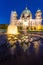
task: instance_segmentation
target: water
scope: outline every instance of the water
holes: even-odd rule
[[[6,31],[6,29],[0,29],[0,33],[5,33]]]
[[[13,65],[42,65],[43,63],[43,38],[37,36],[33,36],[23,35],[25,34],[17,36],[13,35],[10,35],[0,34],[0,64],[6,65],[10,64],[9,65],[15,64]]]

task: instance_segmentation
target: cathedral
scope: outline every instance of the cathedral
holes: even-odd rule
[[[18,20],[18,16],[16,11],[11,11],[10,24],[13,25],[17,25],[15,26],[20,27],[20,26],[24,29],[22,30],[26,30],[28,27],[28,30],[31,30],[36,31],[41,30],[42,22],[42,14],[41,10],[38,9],[35,14],[35,18],[33,19],[31,11],[26,7],[25,9],[21,14],[20,18]]]

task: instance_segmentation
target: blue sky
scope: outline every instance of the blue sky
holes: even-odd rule
[[[31,10],[33,17],[33,19],[38,8],[42,10],[42,18],[43,16],[43,0],[0,0],[0,24],[9,24],[10,20],[10,14],[13,9],[15,11],[16,9],[18,16],[19,19],[20,15],[25,8],[27,3],[28,8]]]

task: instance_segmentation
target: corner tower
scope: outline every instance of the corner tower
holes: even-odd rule
[[[39,8],[36,12],[35,16],[36,22],[37,30],[41,30],[42,22],[42,13],[40,9]]]

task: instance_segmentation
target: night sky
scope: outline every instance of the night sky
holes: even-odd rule
[[[10,14],[12,10],[15,11],[17,11],[18,17],[19,19],[20,15],[25,8],[27,4],[28,8],[28,10],[29,8],[32,13],[34,19],[35,15],[35,14],[38,8],[42,10],[42,14],[43,12],[43,0],[0,0],[0,24],[9,24],[10,20]],[[43,18],[43,13],[42,16]]]

